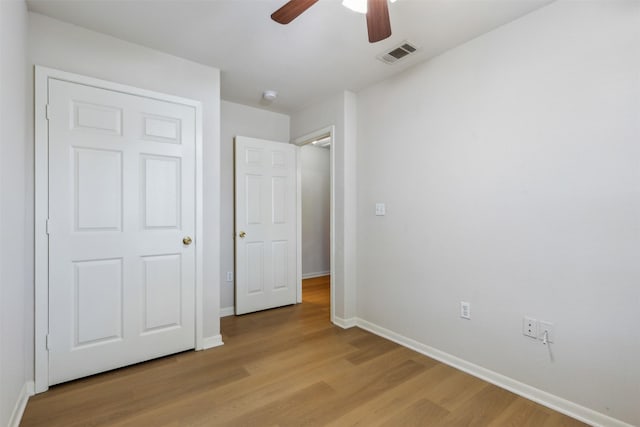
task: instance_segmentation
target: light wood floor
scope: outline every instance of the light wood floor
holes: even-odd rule
[[[237,317],[226,317],[220,322],[225,346],[201,352],[188,352],[53,387],[50,391],[30,399],[21,426],[238,426],[504,426],[523,427],[580,426],[584,424],[357,328],[343,330],[330,324],[328,279],[320,278],[304,281],[304,304]]]

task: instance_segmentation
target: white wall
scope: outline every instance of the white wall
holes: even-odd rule
[[[330,97],[324,101],[294,113],[291,117],[291,135],[293,140],[330,126],[335,126],[333,146],[335,160],[334,169],[335,231],[335,256],[332,281],[334,292],[332,296],[334,303],[332,309],[335,314],[334,322],[342,326],[352,326],[355,319],[356,273],[355,263],[356,249],[356,145],[357,141],[356,116],[356,95],[346,91]]]
[[[640,271],[640,2],[566,2],[553,4],[480,37],[400,75],[376,85],[358,94],[358,317],[432,347],[631,424],[640,425],[640,336],[639,331]],[[555,323],[556,341],[549,349],[521,334],[522,316],[529,315]],[[458,318],[460,300],[471,301],[472,321]],[[387,202],[387,216],[374,217],[374,203]]]
[[[221,101],[221,223],[221,265],[220,276],[221,288],[220,303],[224,314],[232,314],[235,298],[234,282],[226,282],[226,272],[234,270],[234,193],[234,136],[243,136],[285,142],[289,142],[289,132],[290,120],[289,116],[225,101]]]
[[[33,239],[32,224],[33,212],[27,209],[31,205],[27,195],[32,191],[29,186],[30,178],[24,171],[34,160],[28,156],[26,129],[32,125],[27,107],[27,90],[29,82],[27,78],[27,5],[21,0],[2,0],[0,4],[0,425],[5,426],[16,422],[20,414],[20,399],[26,398],[28,380],[32,377],[33,355],[33,305],[32,294],[33,282],[32,243]]]
[[[219,94],[220,86],[219,70],[65,23],[37,14],[29,13],[30,62],[66,71],[202,101],[203,106],[204,156],[204,250],[204,337],[215,337],[219,334],[220,262],[219,244],[220,240],[220,212],[219,197],[220,163],[219,126],[220,108]]]
[[[301,176],[301,231],[302,277],[314,277],[330,273],[330,150],[326,148],[321,148],[308,144],[300,148]]]

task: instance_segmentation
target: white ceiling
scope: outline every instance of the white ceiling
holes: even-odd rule
[[[286,27],[273,22],[269,15],[288,0],[27,0],[30,10],[64,21],[221,69],[221,97],[226,100],[281,112],[290,113],[344,89],[356,91],[403,70],[547,4],[551,0],[399,0],[389,6],[393,34],[389,39],[373,44],[368,43],[365,17],[342,7],[339,0],[321,0]],[[421,48],[415,55],[393,65],[385,65],[375,57],[403,41],[407,39]],[[279,98],[268,107],[261,102],[261,93],[268,88],[279,92]]]

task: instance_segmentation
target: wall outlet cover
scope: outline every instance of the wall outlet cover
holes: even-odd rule
[[[527,336],[534,338],[538,338],[538,323],[537,319],[525,316],[523,319],[522,333]]]

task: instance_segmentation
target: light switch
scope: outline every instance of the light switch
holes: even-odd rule
[[[384,216],[386,213],[386,208],[385,203],[376,203],[375,215],[378,216]]]

